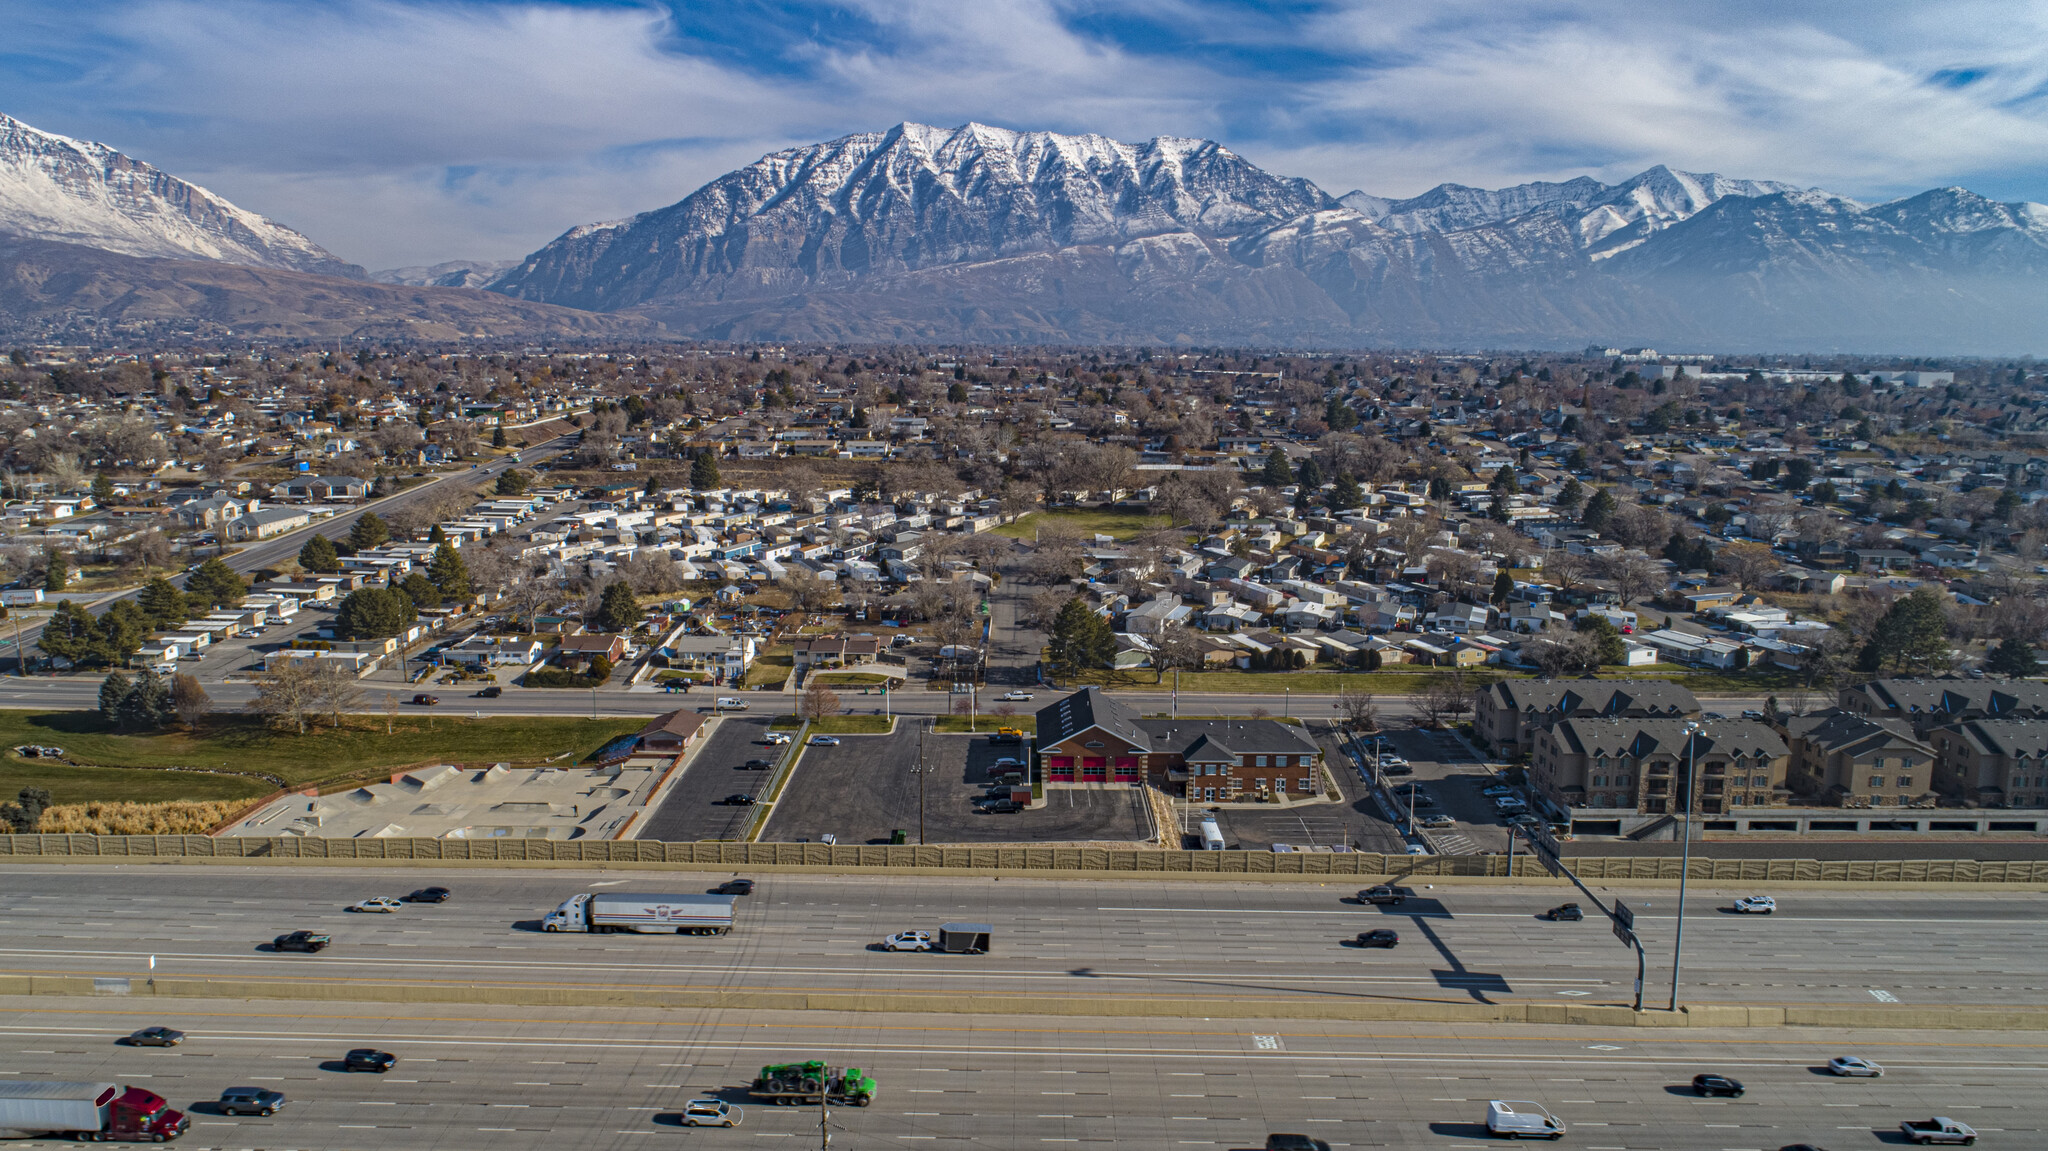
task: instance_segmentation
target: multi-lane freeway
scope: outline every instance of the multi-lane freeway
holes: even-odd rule
[[[2048,1116],[2035,1085],[2048,1067],[2048,1048],[2026,1036],[1631,1031],[1400,1025],[749,1013],[687,1010],[656,1015],[525,1007],[515,1015],[476,1008],[285,1008],[257,1002],[37,1001],[0,1007],[0,1075],[7,1080],[112,1080],[146,1087],[193,1111],[186,1150],[262,1148],[593,1148],[817,1146],[824,1118],[836,1149],[942,1146],[1003,1149],[1114,1145],[1149,1148],[1258,1148],[1269,1131],[1306,1132],[1339,1147],[1474,1148],[1490,1145],[1480,1124],[1488,1098],[1540,1100],[1569,1123],[1566,1145],[1596,1151],[1766,1149],[1802,1140],[1837,1150],[1895,1143],[1897,1121],[1944,1113],[1976,1126],[1985,1147],[2040,1148]],[[881,1094],[871,1108],[780,1108],[747,1102],[743,1088],[761,1064],[810,1056],[862,1067],[878,1078]],[[279,1089],[289,1101],[273,1118],[221,1116],[204,1105],[230,1084]],[[733,1130],[681,1130],[675,1117],[685,1099],[721,1095],[745,1108]],[[183,1027],[193,1037],[174,1050],[119,1048],[114,1038],[154,1022]],[[336,1069],[343,1051],[368,1044],[400,1056],[390,1073],[349,1075]],[[1734,1075],[1749,1088],[1742,1099],[1698,1100],[1685,1086],[1701,1070]],[[1848,1052],[1881,1062],[1883,1079],[1838,1080],[1819,1071],[1829,1056]]]
[[[1630,1003],[1636,962],[1596,914],[1581,922],[1544,922],[1537,913],[1576,894],[1565,888],[1424,887],[1400,906],[1358,904],[1356,886],[887,877],[770,876],[741,905],[737,929],[722,938],[540,934],[536,920],[567,896],[586,890],[702,891],[716,876],[557,871],[284,870],[9,866],[0,900],[0,974],[188,977],[333,983],[365,981],[536,988],[632,986],[694,992],[879,992],[916,997],[1034,996],[1090,999],[1152,1013],[1200,1015],[1204,1001],[1287,1002]],[[1754,1005],[2048,1005],[2048,908],[2032,896],[1968,892],[1781,891],[1775,916],[1736,915],[1727,910],[1738,891],[1694,888],[1689,896],[1681,1001]],[[965,919],[994,924],[996,948],[980,957],[882,953],[873,946],[890,933]],[[1627,892],[1650,961],[1647,1002],[1667,999],[1675,908],[1670,891]],[[378,916],[345,913],[344,905],[372,895],[398,895],[431,881],[456,888],[455,901]],[[268,940],[293,928],[331,932],[335,945],[320,955],[270,954]],[[1360,931],[1396,930],[1398,947],[1371,951],[1349,944]]]

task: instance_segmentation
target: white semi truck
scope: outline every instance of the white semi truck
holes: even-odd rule
[[[563,902],[543,919],[542,928],[548,932],[619,932],[697,934],[725,934],[733,926],[736,897],[727,895],[690,894],[684,895],[599,892],[578,894]]]
[[[110,1082],[25,1081],[0,1083],[0,1138],[32,1138],[57,1134],[84,1141],[161,1142],[183,1135],[191,1125],[188,1117],[151,1091]]]

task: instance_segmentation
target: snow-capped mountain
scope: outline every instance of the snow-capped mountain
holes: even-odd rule
[[[508,270],[521,264],[520,260],[459,260],[424,266],[411,266],[370,272],[368,277],[375,282],[405,286],[422,286],[480,288]]]
[[[778,152],[714,181],[673,206],[626,220],[574,228],[489,286],[522,298],[614,309],[686,295],[723,299],[848,287],[872,278],[1087,245],[1116,244],[1174,232],[1225,238],[1254,232],[1336,203],[1308,181],[1274,177],[1213,142],[1162,137],[1136,146],[1101,137],[1017,132],[972,123],[951,130],[904,122],[891,129]]]
[[[298,232],[240,208],[217,195],[104,145],[51,134],[0,114],[0,234],[79,245],[131,256],[209,260],[362,279],[363,270],[335,257]]]

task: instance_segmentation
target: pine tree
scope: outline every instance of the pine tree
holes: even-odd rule
[[[39,649],[51,657],[68,660],[75,666],[99,666],[104,664],[103,638],[96,621],[85,608],[67,599],[60,601],[37,642]]]
[[[723,486],[717,461],[712,452],[707,449],[699,452],[692,462],[690,481],[692,489],[699,491],[715,490]]]
[[[603,591],[596,620],[603,630],[618,632],[629,631],[641,621],[643,614],[631,585],[622,579],[607,586]]]
[[[248,593],[248,584],[216,556],[207,560],[187,578],[186,589],[189,602],[209,607],[238,604]]]
[[[444,543],[448,538],[445,531],[438,522],[430,527],[428,542],[436,544]]]
[[[380,546],[391,538],[391,533],[387,524],[375,512],[366,512],[355,521],[350,530],[347,540],[352,551],[359,552]]]
[[[1987,671],[2014,677],[2022,677],[2037,674],[2040,670],[2032,643],[2016,638],[2006,638],[1992,651],[1983,666]]]
[[[428,568],[428,576],[447,600],[466,600],[472,593],[471,580],[464,561],[456,549],[444,540],[435,551]]]
[[[525,494],[529,486],[528,476],[516,470],[508,470],[497,478],[495,485],[495,494],[503,496],[516,496]]]
[[[365,588],[351,593],[338,607],[334,627],[336,635],[343,639],[365,639],[382,638],[397,634],[418,619],[415,604],[403,591],[397,589]]]
[[[118,664],[127,662],[149,637],[156,625],[144,609],[132,600],[123,599],[115,602],[100,618],[98,623],[102,638],[102,647],[108,662]]]
[[[90,488],[95,505],[103,508],[109,506],[115,498],[115,485],[109,476],[102,472],[96,475]]]
[[[1611,523],[1618,506],[1616,501],[1606,488],[1598,488],[1587,503],[1581,518],[1582,525],[1595,532],[1603,532]]]
[[[165,678],[154,674],[144,674],[138,678],[134,686],[120,702],[118,709],[119,726],[128,730],[155,730],[166,726],[174,714],[171,702],[171,690]]]
[[[397,587],[416,608],[424,609],[439,607],[443,598],[440,590],[424,571],[414,570],[398,583]]]
[[[1107,666],[1115,654],[1114,632],[1110,625],[1080,597],[1073,597],[1062,606],[1054,621],[1047,653],[1053,666],[1066,675]]]
[[[1491,599],[1495,605],[1504,605],[1512,594],[1515,584],[1512,576],[1507,568],[1503,567],[1497,571],[1492,590]]]
[[[1489,484],[1490,490],[1498,494],[1505,495],[1520,494],[1521,488],[1512,465],[1504,464],[1496,471]]]
[[[494,448],[504,448],[509,444],[505,429],[501,424],[493,429],[491,443]]]
[[[68,556],[53,545],[45,551],[45,572],[42,590],[49,593],[61,592],[68,585],[70,560]]]
[[[1265,462],[1262,478],[1265,485],[1276,488],[1288,485],[1294,478],[1294,471],[1288,464],[1286,452],[1276,444],[1270,451]]]
[[[1295,481],[1306,489],[1318,489],[1325,481],[1323,470],[1313,456],[1303,458],[1295,473]]]
[[[167,578],[159,576],[149,581],[137,596],[137,603],[157,628],[164,629],[183,624],[191,615],[187,595],[174,586]]]
[[[1929,587],[1921,587],[1894,602],[1872,628],[1870,638],[1858,655],[1858,670],[1875,673],[1888,667],[1894,671],[1915,670],[1940,670],[1950,663],[1950,646],[1945,634],[1946,610],[1941,595]]]
[[[298,563],[302,570],[313,573],[331,573],[340,571],[340,558],[333,541],[315,532],[299,552]]]
[[[1340,473],[1328,498],[1328,503],[1332,510],[1341,511],[1359,507],[1364,503],[1364,494],[1359,484],[1349,473]]]
[[[98,698],[98,707],[103,717],[110,723],[118,726],[120,718],[120,705],[132,688],[132,681],[120,671],[114,671],[107,676],[100,687]]]

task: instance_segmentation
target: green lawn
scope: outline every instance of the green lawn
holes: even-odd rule
[[[87,769],[0,755],[4,779],[24,778],[1,794],[10,796],[33,775],[55,774],[65,790],[51,789],[58,802],[101,800],[154,801],[227,798],[266,794],[273,786],[260,778],[163,771],[131,772],[106,769],[134,767],[220,767],[279,776],[293,786],[370,778],[405,765],[441,760],[450,762],[539,761],[559,756],[562,764],[576,763],[614,737],[638,731],[644,720],[611,718],[600,720],[523,717],[468,718],[413,714],[398,717],[387,735],[384,716],[350,716],[339,731],[328,728],[323,719],[304,735],[273,729],[256,717],[216,715],[195,734],[181,731],[141,735],[114,735],[95,712],[39,712],[0,709],[0,748],[26,743],[62,746],[68,758],[96,766]]]
[[[777,645],[761,652],[749,667],[743,681],[743,687],[750,688],[759,685],[766,685],[773,689],[779,689],[793,672],[793,645]]]
[[[810,723],[809,734],[885,734],[892,730],[893,717],[877,715],[826,716]],[[793,714],[775,717],[770,726],[774,730],[794,730],[802,726],[800,719]]]
[[[891,683],[891,677],[874,673],[846,672],[822,672],[811,676],[805,680],[805,687],[814,683],[825,686],[848,686],[863,687]]]
[[[1183,672],[1177,677],[1181,693],[1334,694],[1346,687],[1355,687],[1378,694],[1394,695],[1413,694],[1456,674],[1452,669],[1416,669],[1406,667],[1367,672],[1314,671],[1270,672],[1240,670]],[[1161,682],[1153,670],[1130,672],[1101,671],[1074,677],[1061,691],[1088,684],[1152,691],[1171,690],[1175,679],[1169,673]],[[1510,676],[1495,670],[1480,671],[1464,670],[1465,684],[1474,689]]]
[[[1128,539],[1149,530],[1170,526],[1170,518],[1163,515],[1149,515],[1137,512],[1099,509],[1065,508],[1028,513],[1007,525],[992,529],[994,533],[1020,539],[1031,539],[1040,524],[1061,523],[1083,535],[1108,534],[1120,539]]]
[[[999,727],[1010,727],[1022,730],[1029,734],[1035,734],[1035,715],[1014,715],[978,714],[974,719],[973,727],[976,733],[992,733]],[[970,725],[967,716],[950,715],[938,717],[933,730],[939,732],[969,732]]]

